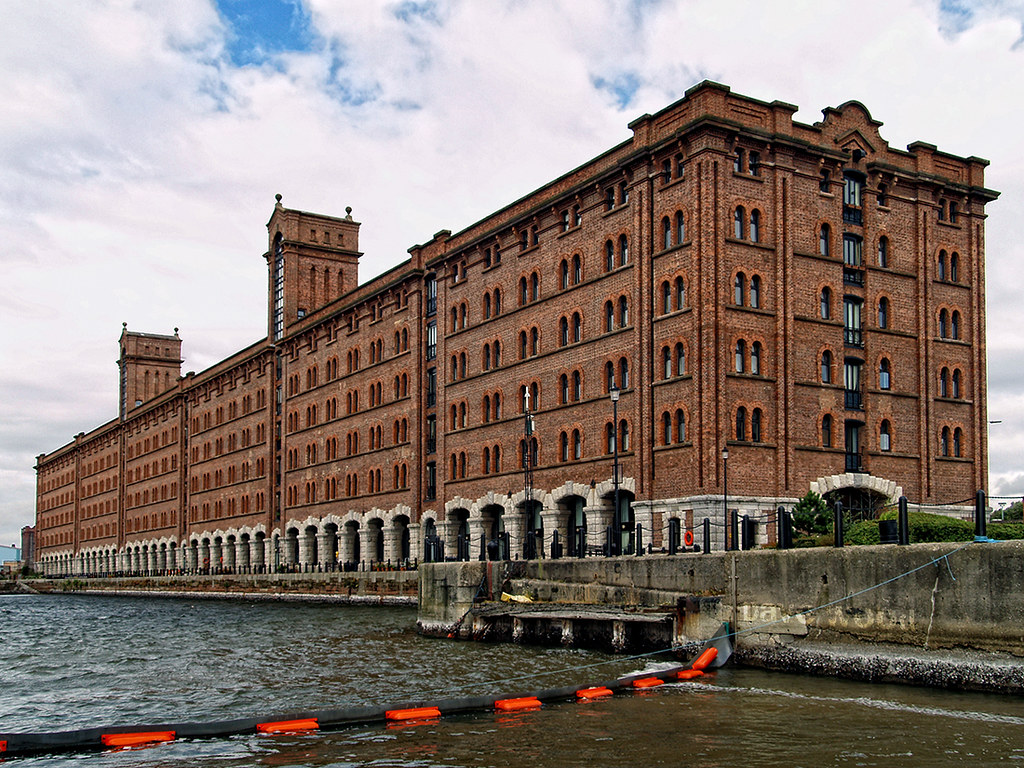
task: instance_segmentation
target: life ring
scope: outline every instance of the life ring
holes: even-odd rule
[[[694,538],[692,530],[687,530],[684,532],[683,539],[684,545],[688,547],[692,546],[694,542]]]

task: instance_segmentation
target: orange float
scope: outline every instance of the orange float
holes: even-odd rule
[[[717,649],[713,647],[710,647],[700,654],[690,667],[695,670],[703,670],[717,657],[718,653]]]
[[[319,730],[318,720],[315,718],[308,719],[301,719],[261,723],[256,726],[257,732],[267,734],[286,732],[297,733]]]
[[[523,697],[521,698],[516,698],[499,700],[495,701],[494,706],[496,710],[505,712],[514,711],[522,711],[538,709],[542,706],[540,700],[535,697]]]
[[[581,689],[576,691],[576,696],[578,700],[590,700],[614,695],[613,691],[606,687],[592,687],[590,688]]]
[[[440,718],[441,713],[438,707],[425,707],[394,710],[387,710],[385,716],[388,721],[403,721]]]
[[[173,741],[176,735],[174,731],[158,731],[154,732],[144,732],[101,734],[101,740],[104,746],[111,747],[128,747]]]
[[[664,684],[664,681],[656,677],[650,677],[648,678],[644,678],[633,680],[631,684],[634,689],[645,689],[659,686]]]

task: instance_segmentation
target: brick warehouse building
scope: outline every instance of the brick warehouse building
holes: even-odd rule
[[[275,206],[268,225],[268,336],[200,374],[180,375],[181,339],[122,330],[119,416],[37,461],[37,559],[48,573],[336,566],[340,563],[422,557],[428,537],[439,535],[449,556],[479,553],[479,540],[507,530],[514,556],[532,555],[532,538],[549,554],[555,530],[567,554],[604,543],[607,528],[627,532],[638,522],[655,548],[710,517],[720,544],[724,503],[760,520],[759,540],[775,537],[773,510],[813,490],[837,495],[855,509],[870,509],[904,494],[921,509],[963,501],[987,485],[983,206],[998,194],[985,188],[983,159],[955,157],[919,141],[905,151],[889,148],[867,110],[856,101],[825,110],[819,124],[796,123],[792,104],[756,101],[706,81],[664,110],[631,122],[633,137],[456,234],[441,230],[392,270],[358,285],[358,222]],[[632,540],[616,534],[612,551],[631,551]]]

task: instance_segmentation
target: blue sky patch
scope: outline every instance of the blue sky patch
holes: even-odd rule
[[[282,53],[308,51],[312,49],[315,36],[312,29],[310,16],[299,0],[215,0],[220,15],[228,27],[226,49],[231,62],[237,66],[260,65]]]
[[[622,72],[609,79],[604,77],[593,77],[592,82],[597,89],[604,91],[612,96],[617,107],[622,110],[630,105],[640,85],[640,79],[635,72]]]

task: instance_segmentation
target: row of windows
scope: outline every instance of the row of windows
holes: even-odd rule
[[[303,487],[302,504],[314,504],[320,501],[330,501],[338,499],[342,488],[340,478],[330,477],[321,481],[311,480],[305,483]],[[391,480],[392,490],[403,490],[409,488],[409,474],[407,462],[399,462],[392,466]],[[383,475],[381,468],[368,469],[366,475],[367,493],[371,494],[384,492]],[[344,478],[344,497],[354,497],[360,495],[360,476],[356,473],[347,473]],[[300,485],[291,485],[286,489],[285,502],[287,506],[296,506],[300,504]]]
[[[190,479],[190,491],[194,492],[210,490],[232,484],[239,481],[244,481],[265,477],[266,462],[265,458],[259,457],[252,463],[245,461],[238,466],[233,465],[228,467],[226,471],[222,469],[218,469],[212,472],[206,472],[201,475],[193,474]],[[289,451],[288,459],[290,464],[292,458]],[[295,448],[296,462],[298,453]]]
[[[939,439],[939,449],[941,456],[959,458],[963,456],[964,450],[963,430],[959,427],[951,428],[945,425],[940,432]],[[878,450],[885,452],[890,452],[894,450],[895,439],[891,421],[883,418],[879,423],[878,432]],[[821,418],[821,445],[825,448],[833,447],[833,435],[834,419],[829,413]],[[856,453],[859,446],[859,430],[858,435],[848,440],[847,450],[852,450]]]

